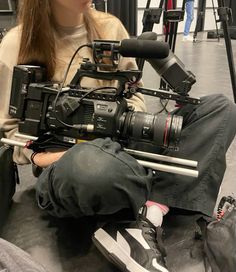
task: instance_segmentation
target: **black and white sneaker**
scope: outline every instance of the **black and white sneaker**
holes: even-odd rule
[[[136,272],[168,272],[165,263],[164,257],[166,256],[161,237],[162,237],[162,231],[160,227],[157,228],[145,217],[146,213],[146,208],[145,205],[142,209],[136,222],[130,223],[109,224],[97,230],[93,236],[93,241],[96,246],[106,258],[117,266],[123,271]]]

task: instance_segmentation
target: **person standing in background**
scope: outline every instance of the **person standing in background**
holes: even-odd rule
[[[194,0],[186,0],[186,4],[185,5],[187,17],[185,22],[184,31],[183,41],[193,41],[193,37],[192,37],[189,35],[191,24],[194,18]]]

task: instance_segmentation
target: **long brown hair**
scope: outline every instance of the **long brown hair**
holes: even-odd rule
[[[50,0],[23,0],[20,6],[19,12],[18,21],[22,28],[22,32],[19,55],[18,58],[18,64],[35,64],[43,66],[47,68],[48,79],[51,79],[54,74],[55,70],[55,44],[54,25],[50,2]],[[94,18],[92,10],[88,10],[84,15],[84,20],[86,28],[88,32],[89,40],[97,39],[102,37],[101,29],[99,32],[99,28],[98,24]]]

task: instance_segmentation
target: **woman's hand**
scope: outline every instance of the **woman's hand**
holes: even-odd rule
[[[54,162],[58,160],[64,155],[66,151],[62,151],[58,152],[46,152],[38,153],[34,154],[32,161],[34,164],[38,166],[43,168],[47,167],[53,163]]]

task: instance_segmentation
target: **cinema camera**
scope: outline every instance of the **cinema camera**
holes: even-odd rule
[[[159,41],[135,39],[125,39],[120,42],[116,41],[98,40],[84,46],[90,47],[93,53],[93,63],[88,59],[84,59],[80,67],[69,85],[64,88],[63,84],[57,85],[52,82],[45,82],[46,72],[44,68],[38,66],[20,65],[14,67],[9,113],[14,118],[19,119],[19,133],[23,135],[29,135],[29,139],[36,139],[28,146],[36,151],[41,151],[48,147],[63,146],[69,147],[76,143],[78,139],[89,140],[98,137],[109,137],[121,143],[125,149],[130,141],[147,142],[159,147],[177,149],[182,127],[182,117],[170,114],[154,114],[143,112],[139,112],[128,106],[126,98],[130,98],[137,92],[161,98],[175,100],[179,104],[191,103],[198,104],[198,99],[189,97],[188,93],[196,79],[191,72],[185,70],[184,66],[176,56],[170,52],[167,44]],[[140,87],[138,83],[143,73],[138,70],[118,70],[119,56],[142,58],[146,59],[169,86],[170,90],[153,90]],[[84,88],[81,81],[85,77],[117,83],[115,87]],[[131,150],[129,154],[138,155],[139,151]],[[139,152],[141,157],[146,152]],[[79,51],[81,46],[74,55]],[[64,83],[66,78],[65,74]]]

